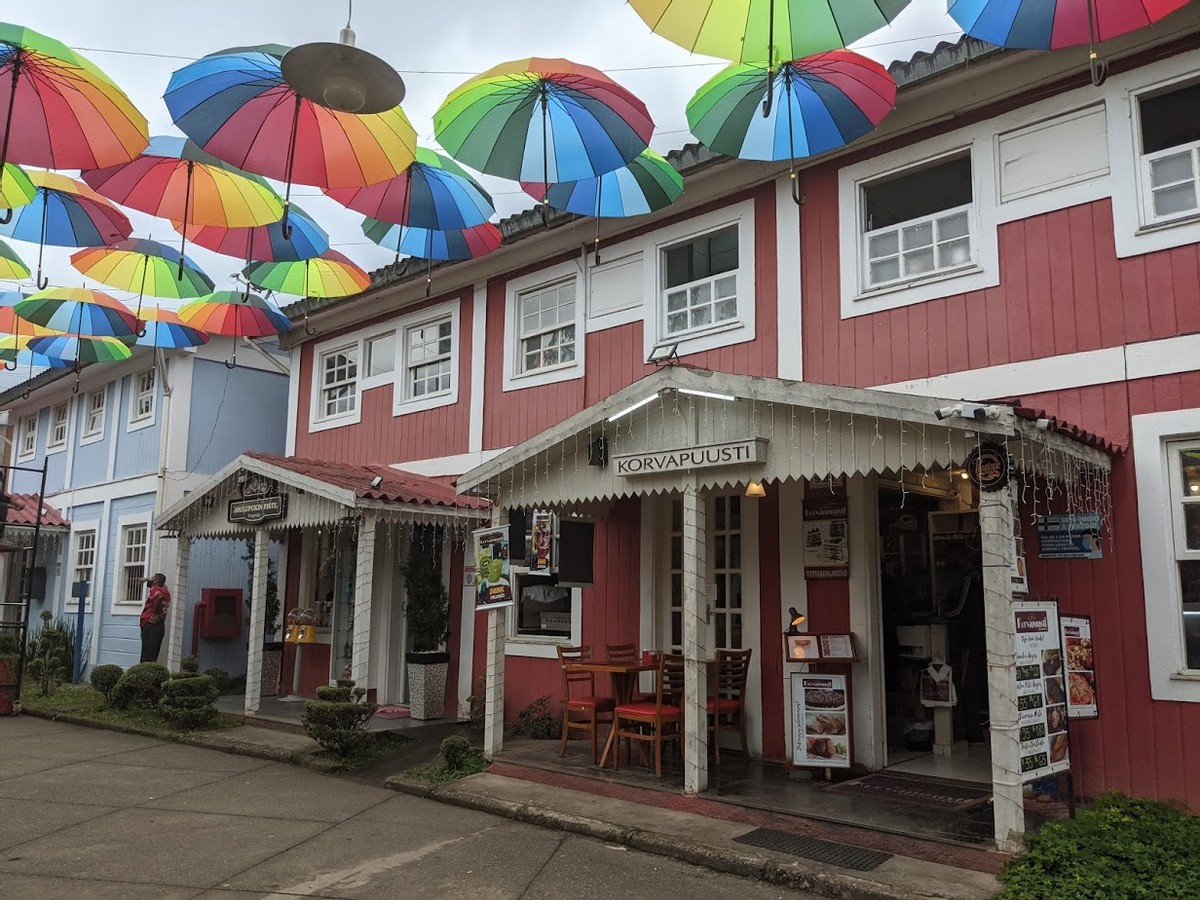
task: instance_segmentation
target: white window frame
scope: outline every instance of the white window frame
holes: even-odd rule
[[[1136,415],[1131,419],[1137,495],[1148,656],[1152,699],[1200,703],[1200,670],[1187,669],[1183,630],[1181,588],[1176,561],[1176,502],[1172,492],[1173,474],[1170,468],[1174,461],[1169,445],[1184,441],[1200,442],[1200,408]]]
[[[583,377],[584,372],[586,340],[585,293],[582,283],[580,262],[572,260],[509,280],[506,285],[505,352],[503,391],[509,391],[572,380]],[[521,366],[522,348],[520,321],[521,314],[520,299],[522,295],[573,279],[575,286],[575,359],[570,362],[523,373]]]
[[[155,368],[150,368],[130,375],[130,387],[128,421],[127,431],[131,432],[152,426],[155,422],[157,407],[157,396],[159,379]],[[149,409],[147,413],[139,415],[138,410],[140,399],[149,395]],[[141,383],[148,375],[152,380],[151,390],[147,391]]]
[[[715,319],[716,305],[731,299],[737,309],[740,305],[739,275],[742,268],[740,234],[737,249],[739,263],[737,268],[670,287],[664,283],[666,274],[665,255],[675,248],[688,245],[722,231],[731,230],[737,235],[737,225],[727,225],[661,248],[659,252],[660,268],[660,278],[658,303],[659,331],[665,341],[683,341],[741,325],[737,316],[719,321]],[[690,325],[681,330],[672,332],[669,327],[669,320],[672,315],[682,314],[689,317],[694,307],[691,303],[691,290],[707,283],[710,288],[710,296],[704,305],[710,309],[712,316],[708,324],[696,327]],[[735,287],[731,298],[720,297],[717,293],[718,282],[733,278]],[[669,307],[669,295],[683,291],[687,302],[683,309],[672,311]]]
[[[399,416],[457,404],[459,397],[460,370],[461,364],[461,305],[458,299],[421,310],[401,318],[396,322],[397,346],[397,365],[394,373],[395,381],[393,392],[393,415]],[[451,326],[450,385],[448,390],[416,397],[409,397],[409,351],[408,336],[411,330],[438,322],[448,320]],[[476,351],[482,353],[482,347]]]
[[[100,522],[92,520],[73,523],[67,564],[64,568],[64,588],[65,600],[64,607],[67,612],[78,612],[78,600],[72,596],[72,586],[74,582],[78,558],[80,537],[85,534],[93,535],[93,553],[90,588],[84,612],[93,612],[98,577],[102,576],[101,561]]]
[[[643,330],[645,359],[658,344],[677,344],[679,357],[754,340],[756,332],[757,293],[756,272],[755,201],[750,199],[658,229],[650,235],[643,266],[644,283]],[[701,330],[668,335],[666,329],[665,250],[729,226],[738,227],[738,268],[732,272],[737,278],[737,317]]]
[[[581,644],[582,624],[582,588],[571,588],[571,636],[542,636],[518,634],[517,627],[517,612],[515,605],[510,615],[506,616],[508,633],[505,645],[505,655],[524,658],[557,659],[557,646],[577,646]],[[523,566],[511,566],[510,577],[513,582],[514,592],[519,591],[521,578],[528,574],[528,568]]]
[[[21,461],[27,461],[32,459],[36,456],[39,421],[39,413],[32,413],[21,417],[18,421],[18,429],[16,451],[16,460]]]
[[[398,333],[393,329],[388,329],[383,331],[370,333],[362,338],[359,356],[359,364],[360,402],[362,391],[392,383],[395,377],[400,358],[399,349],[396,343],[400,338]],[[368,375],[372,343],[389,335],[393,338],[393,347],[392,370],[372,376]]]
[[[108,402],[108,385],[97,390],[87,393],[81,407],[82,420],[80,445],[87,445],[103,440],[106,425]],[[101,398],[101,405],[98,410],[99,416],[99,426],[93,430],[89,429],[92,412],[92,402],[95,397]]]
[[[52,405],[49,410],[49,422],[46,449],[46,454],[49,455],[65,451],[68,443],[71,408],[71,404],[69,400],[61,403]],[[61,426],[62,432],[60,438],[56,434],[56,430]],[[60,422],[57,417],[61,410],[62,418]]]
[[[139,595],[138,599],[131,601],[125,599],[130,585],[127,580],[126,545],[126,533],[129,529],[140,528],[145,530],[145,545],[143,567],[143,578],[150,574],[151,557],[153,541],[150,519],[143,513],[119,517],[117,521],[115,554],[114,589],[110,606],[115,614],[139,614],[144,604],[145,595]]]
[[[310,411],[310,431],[317,431],[352,424],[361,422],[362,396],[363,386],[361,377],[362,373],[363,340],[361,336],[348,340],[343,338],[315,348],[313,358],[311,410]],[[325,359],[333,355],[347,352],[354,352],[356,356],[356,376],[354,384],[354,408],[342,414],[325,415],[323,375],[324,377]]]

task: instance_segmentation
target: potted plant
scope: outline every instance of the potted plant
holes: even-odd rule
[[[450,614],[449,594],[442,580],[442,560],[443,530],[436,526],[413,526],[406,559],[402,569],[406,592],[405,613],[413,650],[406,655],[411,716],[421,720],[442,718],[444,711],[449,654],[443,649],[448,633]]]

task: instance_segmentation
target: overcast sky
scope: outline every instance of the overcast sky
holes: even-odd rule
[[[693,91],[724,64],[686,52],[654,34],[622,0],[442,0],[356,0],[352,21],[360,46],[386,59],[403,74],[409,91],[404,105],[422,144],[433,145],[432,115],[448,92],[470,76],[505,60],[534,56],[560,56],[604,70],[646,101],[657,127],[652,146],[665,152],[689,142],[684,109]],[[15,22],[55,37],[82,52],[109,74],[149,119],[151,134],[177,133],[161,98],[172,72],[200,56],[229,47],[269,43],[289,45],[336,39],[348,13],[344,0],[45,0],[8,5],[22,17]],[[885,63],[956,38],[959,31],[945,14],[946,0],[914,0],[892,26],[869,37],[857,49]],[[368,242],[359,229],[361,217],[324,198],[315,188],[299,186],[292,195],[326,228],[335,247],[368,270],[391,261],[393,255]],[[531,205],[515,184],[485,177],[501,217]],[[221,288],[230,286],[238,261],[198,250],[189,252]],[[47,270],[53,284],[78,285],[85,281],[68,263],[69,251],[48,249]],[[136,235],[172,242],[179,239],[168,223],[132,212]],[[14,246],[32,266],[36,258],[36,246],[14,241]]]

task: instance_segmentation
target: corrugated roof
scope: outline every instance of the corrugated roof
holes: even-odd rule
[[[458,494],[454,488],[427,477],[407,472],[385,465],[360,465],[280,456],[248,450],[244,455],[282,469],[340,488],[353,491],[357,498],[382,502],[416,504],[469,509],[485,509],[490,506],[486,501]],[[372,483],[377,477],[383,479],[377,488]]]
[[[1111,455],[1116,455],[1124,451],[1124,447],[1101,435],[1091,432],[1062,420],[1045,410],[1015,405],[1012,410],[1018,418],[1036,423],[1045,421],[1047,430],[1069,437],[1077,442],[1087,445]]]
[[[40,498],[38,494],[10,494],[10,503],[5,521],[7,525],[32,526],[36,524],[37,514]],[[41,524],[45,526],[69,528],[71,523],[64,518],[58,510],[48,503],[42,503],[42,517]]]

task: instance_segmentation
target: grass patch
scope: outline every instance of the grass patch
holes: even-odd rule
[[[458,768],[452,768],[446,762],[443,756],[439,754],[432,763],[409,771],[405,773],[407,777],[434,785],[446,784],[469,776],[481,773],[486,769],[488,763],[481,753],[475,751],[464,760]]]
[[[366,745],[362,751],[348,758],[343,758],[330,751],[324,750],[314,754],[318,758],[334,760],[338,763],[337,773],[350,773],[369,768],[385,758],[401,752],[414,742],[413,738],[393,732],[370,732]]]
[[[179,734],[185,731],[166,722],[157,711],[146,709],[119,710],[108,707],[101,693],[89,685],[62,684],[48,696],[38,696],[36,691],[30,690],[25,691],[22,698],[23,709],[47,713],[56,713],[69,715],[99,723],[135,727],[163,734]],[[236,727],[241,723],[220,715],[211,726],[199,730],[207,731]]]
[[[1006,900],[1144,900],[1191,900],[1200,896],[1200,819],[1162,802],[1134,799],[1116,793],[1100,798],[1093,806],[1080,812],[1074,821],[1047,824],[1037,833],[1026,836],[1026,848],[1007,865],[999,877],[1005,887],[1000,897]]]

